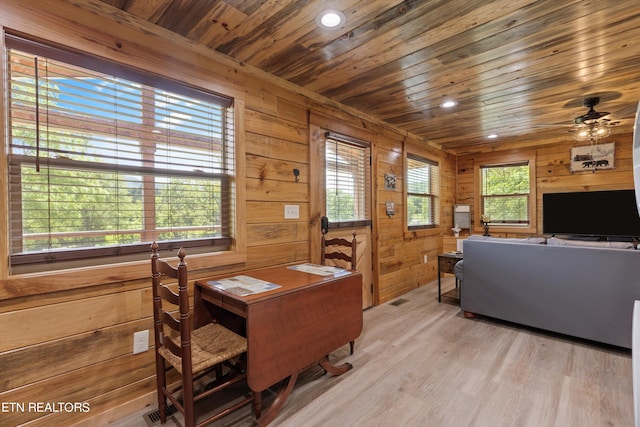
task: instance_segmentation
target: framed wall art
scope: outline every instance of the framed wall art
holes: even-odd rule
[[[572,147],[571,151],[570,168],[571,172],[590,171],[609,169],[614,169],[614,164],[615,142],[599,144],[594,144],[586,146]]]

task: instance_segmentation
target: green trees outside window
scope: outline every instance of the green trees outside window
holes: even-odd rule
[[[159,83],[158,87],[97,71],[106,66],[97,60],[96,69],[81,67],[75,62],[92,63],[88,58],[83,58],[30,42],[10,38],[8,42],[9,116],[11,131],[9,158],[11,260],[16,264],[90,257],[93,249],[113,247],[111,254],[117,255],[125,251],[147,251],[150,241],[178,242],[206,240],[208,245],[229,242],[233,162],[232,152],[233,110],[230,101],[188,88],[182,90],[179,84],[158,77],[150,80]]]
[[[491,223],[516,224],[529,224],[530,218],[530,172],[528,163],[524,164],[489,166],[480,167],[481,183],[482,215],[489,216]]]

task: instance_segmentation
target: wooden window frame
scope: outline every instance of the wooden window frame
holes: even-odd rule
[[[405,158],[405,180],[404,199],[406,207],[406,211],[404,221],[406,230],[410,232],[421,230],[434,229],[440,227],[440,206],[441,178],[439,162],[411,152],[407,152]],[[427,193],[413,193],[409,191],[409,160],[420,162],[430,166],[430,171],[431,191]],[[431,199],[433,210],[432,216],[433,220],[433,224],[429,224],[409,225],[409,196],[425,197]],[[438,168],[435,170],[437,175],[434,179],[433,174],[434,170],[433,167]]]
[[[494,154],[477,157],[474,162],[474,217],[473,232],[479,234],[485,233],[482,222],[482,188],[481,169],[484,167],[494,167],[515,165],[528,163],[529,169],[529,183],[530,187],[529,198],[529,223],[521,225],[508,224],[490,223],[489,229],[489,233],[493,232],[501,234],[533,234],[537,233],[537,198],[536,161],[535,152],[529,150],[516,153]]]
[[[174,92],[179,99],[203,101],[221,114],[217,121],[209,119],[208,124],[219,126],[221,137],[209,139],[178,130],[171,130],[166,133],[176,134],[170,142],[160,137],[159,143],[170,147],[180,141],[197,145],[203,153],[211,150],[210,155],[219,155],[222,162],[220,171],[207,173],[199,170],[169,170],[157,165],[155,158],[147,156],[137,164],[116,165],[109,161],[102,163],[101,156],[96,154],[93,160],[90,156],[80,161],[82,150],[77,152],[78,159],[69,158],[75,151],[60,156],[54,151],[41,161],[42,150],[35,150],[35,156],[23,154],[27,145],[17,146],[17,153],[10,151],[9,172],[17,181],[12,187],[18,193],[11,193],[11,199],[14,203],[12,221],[18,228],[12,233],[13,251],[10,257],[11,267],[17,267],[22,271],[33,271],[30,265],[56,262],[56,269],[68,267],[68,263],[93,258],[97,264],[113,262],[124,255],[146,253],[148,249],[148,241],[160,239],[159,234],[174,228],[156,228],[154,196],[145,196],[140,200],[145,216],[141,229],[104,230],[96,231],[88,229],[84,232],[78,230],[72,233],[50,229],[41,236],[57,238],[77,238],[126,233],[139,238],[140,243],[105,246],[75,248],[63,246],[35,251],[23,250],[21,186],[22,178],[22,165],[28,165],[26,171],[30,171],[32,162],[39,177],[39,163],[47,162],[47,170],[87,171],[91,173],[117,174],[121,172],[145,178],[144,189],[154,194],[158,190],[147,185],[148,177],[193,179],[211,183],[212,188],[217,187],[221,190],[219,203],[222,222],[214,229],[222,231],[208,237],[188,238],[183,226],[175,229],[185,236],[161,244],[167,249],[180,246],[189,247],[201,247],[219,251],[227,250],[231,244],[230,212],[235,204],[230,201],[233,176],[233,159],[228,152],[233,149],[233,99],[208,92],[161,77],[77,52],[10,35],[6,35],[7,47],[34,56],[35,78],[38,83],[39,58],[49,58],[65,70],[75,68],[106,81],[111,81],[116,77],[130,86],[140,87],[138,104],[130,104],[139,106],[141,123],[124,121],[130,129],[126,130],[124,141],[130,136],[140,144],[141,153],[155,152],[156,143],[155,138],[148,135],[149,127],[155,127],[154,108],[158,103],[156,96]],[[92,121],[80,126],[84,116],[73,111],[63,110],[66,114],[54,117],[56,125],[66,130],[88,135],[92,132],[87,126],[99,133],[108,132],[112,122],[97,115]],[[41,109],[45,108],[38,103],[39,90],[35,92],[35,116],[30,112],[28,103],[17,97],[17,113],[27,117],[17,116],[18,122],[35,120],[36,148],[40,147]],[[16,62],[17,72],[28,71],[28,63]],[[204,226],[189,228],[195,230],[205,230]],[[113,144],[121,144],[120,138],[114,140]],[[135,162],[135,151],[130,159]],[[78,94],[86,95],[86,90]]]
[[[365,226],[371,226],[371,196],[369,192],[370,187],[371,163],[371,143],[350,136],[332,132],[325,132],[325,154],[324,158],[325,164],[325,194],[328,193],[326,186],[326,178],[328,175],[328,166],[329,160],[326,155],[326,150],[329,140],[335,141],[336,146],[340,145],[358,150],[363,150],[364,155],[366,156],[364,168],[360,171],[362,175],[360,179],[356,182],[356,187],[361,187],[356,190],[356,200],[360,197],[363,214],[363,218],[355,218],[348,220],[343,220],[333,221],[329,218],[331,228],[339,229],[340,228],[347,228]],[[352,166],[350,164],[347,171],[353,171]],[[325,205],[325,212],[328,210]]]
[[[129,56],[107,55],[104,59],[136,68],[170,78],[178,79],[196,90],[201,87],[213,89],[217,92],[232,95],[234,100],[233,120],[235,124],[234,146],[233,151],[229,153],[235,160],[235,173],[231,183],[233,191],[232,199],[235,203],[235,207],[231,212],[230,224],[232,239],[230,247],[224,251],[198,253],[189,251],[189,265],[192,270],[215,268],[222,272],[240,268],[247,263],[247,232],[246,228],[247,216],[243,208],[246,204],[246,158],[245,123],[246,93],[223,79],[202,79],[198,73],[178,73],[173,69],[164,67],[164,62],[142,61],[137,59],[149,52],[140,49],[131,51]],[[54,271],[47,269],[45,264],[42,270],[25,273],[14,273],[9,267],[8,239],[4,237],[0,250],[4,262],[0,272],[0,300],[67,291],[123,282],[133,283],[148,278],[149,270],[148,257],[139,254],[135,259],[115,260],[113,264],[97,265],[70,265],[61,270]],[[79,53],[99,51],[102,46],[90,39],[78,39],[73,49]],[[8,187],[3,185],[0,189],[0,202],[4,214],[8,216]],[[203,69],[209,69],[214,73],[217,63],[204,55],[195,55],[203,61]],[[1,144],[6,153],[8,142],[6,138],[8,134],[6,119],[0,126],[2,130]],[[5,156],[0,158],[0,164],[4,165],[3,170],[7,172],[8,164]],[[163,257],[170,259],[174,258],[174,251],[163,252]],[[0,82],[0,88],[7,89],[3,78]],[[43,43],[57,45],[43,38]]]

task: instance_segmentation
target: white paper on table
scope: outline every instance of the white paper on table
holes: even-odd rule
[[[290,269],[318,275],[323,276],[340,275],[349,273],[345,269],[333,266],[328,266],[306,263],[304,264],[296,265],[287,267]]]
[[[268,291],[282,287],[279,285],[248,276],[242,275],[232,277],[208,282],[209,285],[241,296],[255,294]]]

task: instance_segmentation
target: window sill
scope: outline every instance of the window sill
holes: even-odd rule
[[[536,234],[538,230],[534,227],[528,226],[511,226],[493,225],[489,225],[489,235],[493,232],[500,234]],[[484,227],[474,227],[473,231],[475,235],[476,234],[484,234]]]
[[[86,267],[48,272],[30,273],[10,276],[6,279],[0,281],[0,300],[71,290],[88,287],[141,279],[150,278],[150,262],[146,259],[141,261]],[[197,255],[187,256],[188,265],[190,270],[219,267],[245,263],[247,258],[246,253],[224,251]],[[172,257],[168,260],[178,259],[176,257]]]

